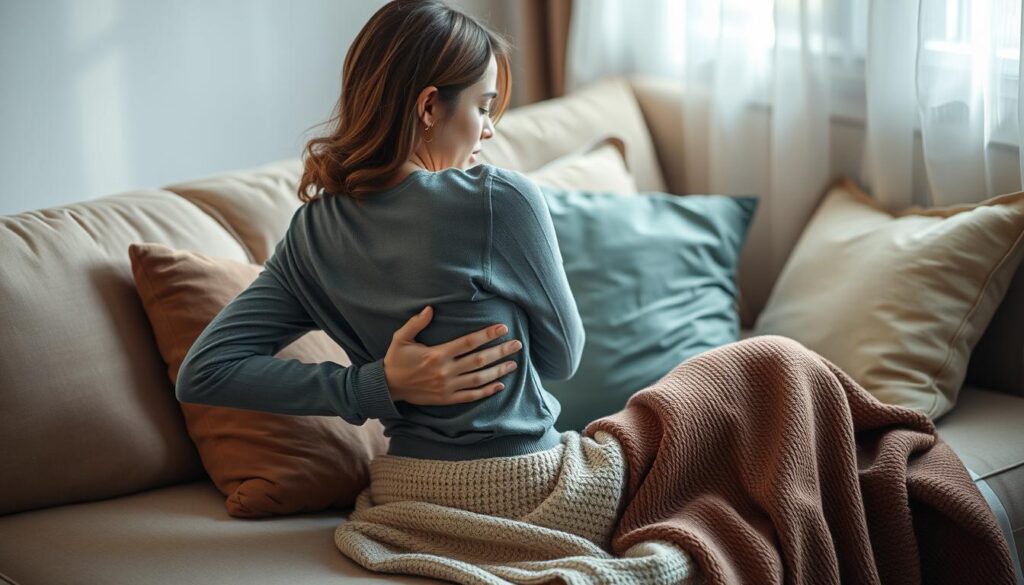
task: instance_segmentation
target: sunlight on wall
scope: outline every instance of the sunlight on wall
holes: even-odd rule
[[[329,117],[338,94],[344,55],[355,34],[384,0],[348,3],[331,0],[186,0],[170,3],[153,0],[43,0],[31,2],[0,2],[0,175],[0,213],[7,214],[85,200],[124,191],[150,188],[300,155],[305,141],[323,128],[312,128]]]
[[[131,165],[127,157],[124,111],[124,65],[121,50],[109,40],[118,18],[120,1],[116,0],[100,0],[87,3],[72,3],[66,13],[72,53],[80,57],[77,72],[69,87],[79,131],[73,146],[82,163],[81,189],[88,193],[100,193],[108,185],[131,185],[133,178],[130,173]]]

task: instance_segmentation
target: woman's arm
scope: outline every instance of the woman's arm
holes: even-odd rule
[[[179,401],[295,415],[337,415],[353,425],[362,425],[367,418],[400,417],[391,397],[384,375],[382,359],[359,366],[345,366],[332,362],[310,363],[274,357],[277,352],[306,333],[317,328],[298,300],[267,262],[265,269],[210,322],[191,347],[183,361],[176,382],[176,395]]]
[[[570,289],[546,199],[538,186],[522,172],[494,167],[488,185],[490,220],[490,249],[487,274],[488,287],[498,294],[513,301],[522,307],[528,316],[531,359],[541,376],[553,380],[569,379],[578,368],[585,340],[585,333],[577,305]]]
[[[486,349],[477,348],[507,333],[495,324],[432,347],[414,341],[417,334],[430,323],[433,313],[429,309],[413,316],[394,333],[386,357],[358,366],[326,362],[310,364],[298,360],[273,357],[284,347],[317,327],[295,293],[288,274],[295,274],[294,227],[303,207],[292,216],[288,230],[255,280],[220,311],[199,336],[184,357],[175,382],[178,401],[294,415],[337,415],[353,425],[362,425],[367,418],[400,417],[394,401],[401,400],[414,404],[454,404],[478,400],[503,389],[497,379],[509,373],[511,361],[480,370],[478,360],[489,363],[518,351],[513,340]]]

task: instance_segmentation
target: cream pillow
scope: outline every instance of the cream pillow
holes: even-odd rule
[[[525,173],[539,185],[562,189],[571,189],[595,192],[603,192],[623,194],[637,194],[638,190],[636,182],[626,163],[625,145],[623,140],[614,136],[605,136],[577,152],[560,157],[535,170]]]
[[[976,204],[936,208],[914,207],[893,215],[849,181],[843,180],[830,188],[796,244],[754,326],[754,335],[777,334],[794,338],[839,366],[882,402],[906,406],[921,411],[936,420],[953,408],[965,377],[970,355],[1001,301],[1024,253],[1024,192],[1001,195]]]

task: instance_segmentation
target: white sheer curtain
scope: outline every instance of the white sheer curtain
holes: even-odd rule
[[[850,175],[890,209],[977,201],[1022,188],[1021,140],[1024,103],[1021,79],[1021,0],[578,0],[574,3],[567,58],[567,86],[570,91],[608,74],[639,73],[671,76],[684,82],[685,193],[758,193],[762,201],[749,238],[771,248],[758,256],[771,259],[744,269],[767,272],[751,280],[772,282],[829,181],[836,175]],[[751,291],[755,311],[762,305],[768,290]]]

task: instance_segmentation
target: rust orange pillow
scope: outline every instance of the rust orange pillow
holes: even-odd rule
[[[180,402],[189,434],[197,448],[204,466],[214,484],[227,497],[226,508],[231,517],[253,518],[351,507],[358,493],[369,484],[369,463],[375,456],[386,452],[389,442],[378,419],[369,419],[361,426],[351,425],[339,417],[287,415]],[[129,250],[134,279],[172,383],[176,382],[179,367],[189,348],[214,316],[257,277],[263,266],[176,249],[160,243],[132,243]],[[277,357],[311,363],[331,361],[344,365],[352,364],[344,350],[322,331],[311,331],[278,352]]]

